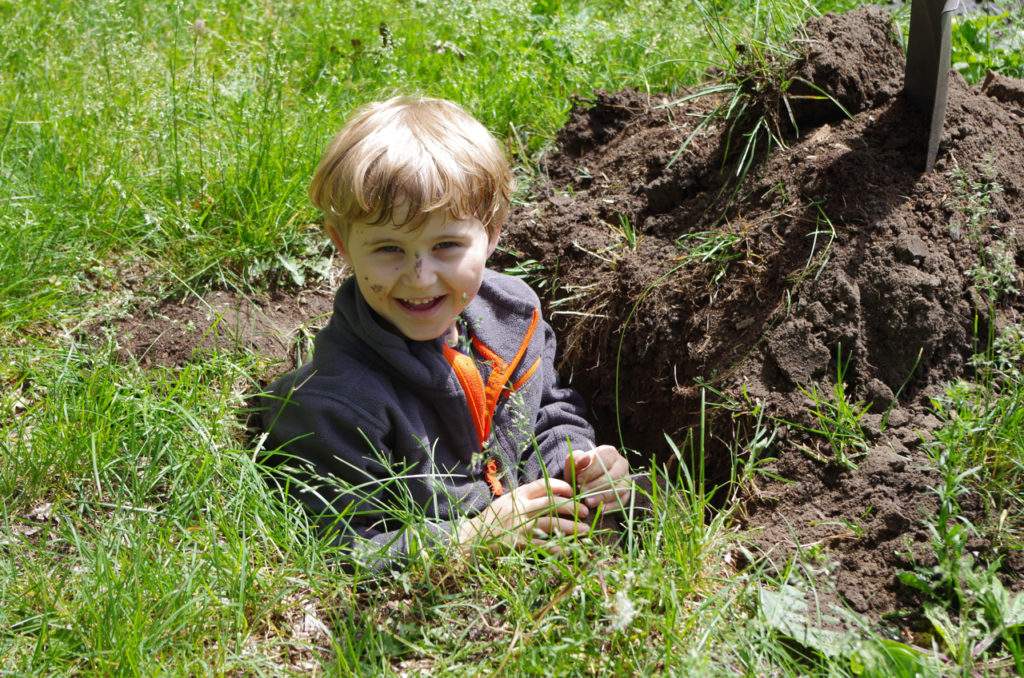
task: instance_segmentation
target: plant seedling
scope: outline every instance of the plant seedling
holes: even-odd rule
[[[726,273],[731,263],[745,256],[738,247],[743,241],[743,237],[739,234],[716,231],[702,231],[694,233],[686,234],[679,237],[676,242],[679,247],[685,250],[685,254],[681,258],[687,262],[714,262],[716,268],[711,280],[712,285],[717,284]]]
[[[840,347],[837,368],[836,381],[831,394],[813,384],[809,387],[797,387],[814,402],[810,410],[817,420],[817,427],[793,425],[812,434],[824,436],[832,449],[833,455],[831,459],[806,446],[798,446],[803,452],[824,463],[835,463],[846,469],[853,469],[857,467],[855,459],[867,454],[868,444],[860,422],[871,406],[862,402],[850,403],[846,391],[846,385],[844,379],[846,366],[842,361],[842,352]]]
[[[627,215],[618,214],[618,226],[607,224],[615,233],[621,237],[628,250],[635,251],[643,237],[639,232],[637,226],[632,223]]]

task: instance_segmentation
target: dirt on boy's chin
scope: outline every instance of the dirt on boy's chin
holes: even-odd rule
[[[770,415],[800,425],[812,424],[807,391],[812,384],[828,393],[841,383],[849,402],[871,404],[862,419],[868,448],[851,469],[822,463],[796,450],[822,444],[791,426],[778,431],[780,457],[772,468],[786,483],[762,481],[745,506],[745,519],[767,557],[784,562],[799,547],[820,547],[831,561],[837,593],[851,608],[877,617],[902,607],[910,595],[894,576],[928,540],[919,518],[936,508],[929,490],[936,483],[921,445],[938,425],[929,401],[949,381],[967,375],[968,361],[991,329],[1020,321],[1023,308],[1020,246],[1024,239],[1024,83],[997,76],[973,88],[954,75],[938,165],[922,175],[927,132],[901,94],[905,57],[884,11],[867,7],[843,16],[828,15],[808,22],[799,60],[780,66],[832,94],[852,117],[833,104],[794,98],[788,113],[778,83],[748,83],[751,103],[786,144],[770,146],[762,135],[756,162],[740,182],[744,133],[758,122],[753,116],[731,135],[726,120],[698,126],[722,101],[713,97],[649,96],[632,91],[602,92],[578,101],[545,165],[549,179],[532,205],[518,209],[503,236],[499,267],[533,260],[528,274],[537,280],[561,345],[562,373],[588,398],[601,440],[625,445],[659,461],[672,459],[665,436],[681,443],[698,422],[705,401],[707,468],[725,473],[731,447],[749,441],[756,423],[735,413],[761,403]],[[976,274],[980,253],[1002,249],[1005,288],[993,307]]]

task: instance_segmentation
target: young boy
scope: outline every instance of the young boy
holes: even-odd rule
[[[309,190],[310,200],[324,212],[326,231],[352,273],[337,292],[330,324],[316,336],[313,361],[273,382],[263,400],[267,449],[281,449],[291,460],[290,490],[323,528],[332,529],[362,567],[381,572],[407,556],[423,536],[435,541],[451,540],[464,551],[533,544],[558,552],[556,534],[586,534],[585,519],[603,502],[615,508],[629,497],[628,462],[613,446],[594,446],[580,396],[560,383],[554,367],[555,337],[540,315],[538,298],[523,281],[485,269],[508,211],[513,178],[499,144],[482,125],[454,103],[436,99],[399,97],[362,107],[334,138],[317,168]],[[420,530],[409,524],[409,516],[420,516]]]

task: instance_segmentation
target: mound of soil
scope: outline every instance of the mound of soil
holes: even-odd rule
[[[896,578],[928,538],[919,520],[937,507],[929,490],[937,481],[922,445],[939,424],[930,403],[948,381],[970,376],[968,361],[991,330],[1020,321],[1024,231],[1024,83],[993,75],[983,86],[969,87],[954,74],[938,164],[923,175],[927,132],[918,113],[900,96],[905,59],[885,12],[867,8],[812,20],[793,46],[802,56],[795,62],[749,72],[724,93],[650,96],[627,90],[579,100],[544,167],[548,178],[533,204],[514,213],[492,266],[517,269],[543,292],[547,315],[560,337],[563,374],[588,398],[600,439],[638,451],[642,462],[673,460],[666,438],[682,443],[706,420],[706,460],[713,480],[724,480],[731,454],[749,455],[752,441],[779,423],[767,467],[780,481],[753,474],[746,485],[745,519],[758,552],[783,564],[797,549],[823,552],[838,595],[855,610],[876,618],[915,603]],[[149,308],[122,324],[126,354],[169,365],[198,359],[212,323],[232,331],[214,335],[220,350],[241,345],[292,366],[294,338],[301,325],[331,308],[328,289],[253,301],[234,295]],[[811,393],[831,402],[837,390],[868,409],[861,421],[869,448],[850,469],[835,463],[828,443],[804,430],[817,425]],[[741,96],[749,112],[737,122],[721,117],[729,96]],[[1016,589],[1024,559],[1011,553],[1004,570]],[[968,501],[975,523],[987,519]]]
[[[742,452],[756,434],[755,406],[781,421],[772,469],[784,482],[759,482],[745,509],[755,545],[783,563],[795,549],[825,548],[839,595],[857,611],[881,616],[908,603],[894,573],[910,567],[915,545],[928,542],[919,520],[937,507],[929,491],[936,483],[921,445],[938,425],[930,400],[946,382],[969,376],[968,361],[993,328],[1020,321],[1024,231],[1024,83],[995,76],[973,89],[954,73],[938,165],[923,175],[927,134],[921,114],[901,97],[905,58],[886,13],[865,7],[846,15],[813,19],[795,45],[803,55],[773,83],[754,73],[724,95],[647,96],[627,90],[579,100],[546,165],[549,183],[534,205],[519,210],[503,237],[507,265],[517,264],[548,286],[547,312],[562,342],[563,371],[590,400],[600,437],[664,461],[672,458],[664,436],[681,442],[697,428],[703,403],[712,439],[705,442],[711,474],[728,466],[730,450]],[[835,459],[829,444],[800,427],[818,427],[813,390],[827,403],[841,388],[848,402],[869,408],[861,421],[870,448],[853,469],[811,458]],[[732,94],[743,97],[752,112],[735,124],[717,115]],[[835,99],[801,98],[817,93],[794,76],[812,83]],[[759,161],[748,167],[744,155],[748,140]],[[1008,569],[1015,580],[1020,558],[1011,558]],[[778,83],[798,83],[785,92]]]

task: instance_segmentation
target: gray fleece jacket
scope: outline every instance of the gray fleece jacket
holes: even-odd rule
[[[556,346],[553,330],[539,317],[539,299],[520,279],[486,270],[481,289],[462,315],[473,339],[476,364],[484,384],[498,380],[499,391],[489,429],[473,416],[468,395],[446,354],[444,340],[412,341],[384,329],[350,277],[338,290],[330,323],[316,337],[313,361],[273,382],[263,397],[263,427],[268,433],[266,449],[281,451],[288,460],[289,493],[301,502],[322,528],[334,531],[336,542],[349,547],[355,565],[380,573],[401,564],[423,537],[434,541],[447,538],[458,519],[480,513],[495,497],[485,474],[487,460],[496,460],[500,482],[506,492],[545,474],[559,478],[570,450],[590,450],[594,436],[578,393],[560,384],[554,365]],[[502,363],[516,363],[504,379],[490,379]]]

